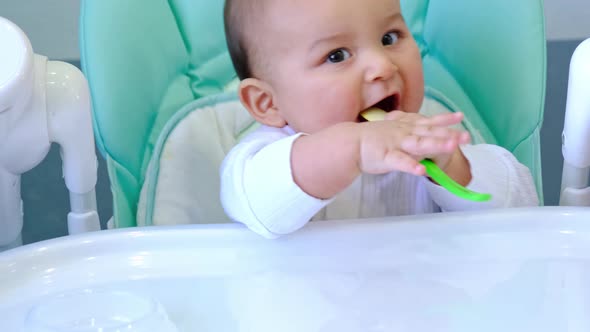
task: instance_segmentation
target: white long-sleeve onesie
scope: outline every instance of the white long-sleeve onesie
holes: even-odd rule
[[[400,172],[393,172],[382,175],[361,174],[347,189],[328,200],[317,199],[304,192],[293,180],[290,161],[292,144],[302,134],[296,134],[290,127],[276,128],[263,126],[245,138],[229,152],[221,167],[221,199],[223,207],[230,218],[244,224],[252,230],[268,238],[273,238],[290,233],[302,227],[311,220],[346,219],[407,215],[448,211],[460,211],[507,207],[538,206],[538,198],[532,177],[527,167],[519,163],[511,153],[501,147],[486,144],[466,145],[461,148],[471,167],[472,179],[467,188],[492,194],[492,200],[484,203],[467,201],[457,197],[423,177]]]

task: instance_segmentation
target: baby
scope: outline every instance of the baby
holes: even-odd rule
[[[296,231],[311,220],[377,217],[451,211],[539,205],[530,171],[503,148],[487,144],[469,145],[470,135],[457,127],[463,120],[463,113],[440,112],[430,117],[420,114],[425,92],[420,52],[402,16],[399,0],[226,0],[225,23],[227,42],[234,66],[241,81],[238,92],[242,104],[262,126],[245,138],[228,154],[221,168],[221,200],[227,215],[265,237],[273,238]],[[455,181],[475,191],[491,193],[493,199],[486,203],[465,201],[455,196],[424,176],[426,171],[419,161],[425,158],[431,158]],[[359,115],[372,106],[388,111],[385,121],[365,122]]]

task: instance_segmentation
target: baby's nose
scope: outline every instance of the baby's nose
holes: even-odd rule
[[[371,53],[369,57],[367,57],[367,66],[365,74],[365,78],[367,82],[370,82],[384,80],[389,80],[394,76],[398,69],[396,65],[390,55],[385,52],[376,52]]]

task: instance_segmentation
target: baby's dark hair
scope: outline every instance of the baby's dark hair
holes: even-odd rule
[[[253,77],[252,66],[252,58],[255,52],[251,48],[252,40],[252,36],[247,37],[248,33],[251,33],[252,21],[252,15],[260,11],[259,0],[226,0],[224,8],[224,26],[227,45],[234,68],[240,80]]]

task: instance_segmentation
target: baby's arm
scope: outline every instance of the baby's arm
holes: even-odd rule
[[[293,135],[282,129],[264,126],[249,135],[229,152],[221,165],[221,202],[226,213],[233,220],[242,223],[255,232],[267,238],[273,238],[293,232],[303,226],[319,211],[331,201],[322,200],[309,196],[298,187],[293,180],[291,168],[291,157],[292,143],[301,135]]]
[[[271,238],[290,233],[302,227],[318,212],[329,203],[332,197],[347,187],[362,172],[378,174],[398,170],[420,175],[424,175],[424,167],[417,162],[421,156],[443,152],[449,153],[456,150],[463,134],[445,127],[461,120],[461,115],[447,114],[428,118],[417,115],[402,118],[397,121],[384,121],[368,123],[342,123],[310,135],[290,135],[278,128],[264,127],[243,141],[228,154],[221,167],[221,201],[226,212],[233,220],[243,223],[259,234]]]
[[[462,120],[462,113],[452,113],[439,115],[429,118],[420,115],[400,112],[389,113],[386,121],[359,123],[341,123],[330,127],[312,135],[302,136],[294,142],[292,156],[293,180],[309,195],[324,199],[332,197],[349,186],[356,177],[362,172],[374,174],[381,174],[393,171],[400,171],[422,176],[426,170],[418,161],[426,157],[433,157],[438,164],[460,178],[455,179],[466,184],[470,179],[469,166],[457,146],[469,142],[469,134],[448,128],[448,126],[458,123]]]

